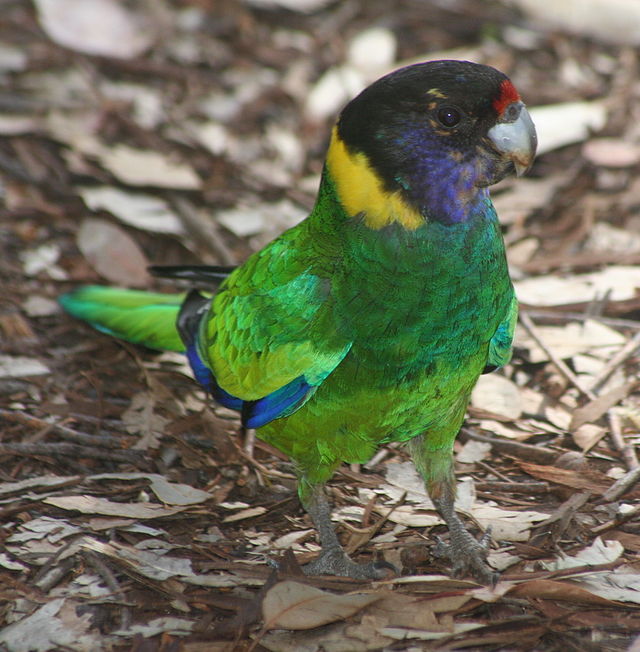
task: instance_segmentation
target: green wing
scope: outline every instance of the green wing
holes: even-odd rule
[[[310,255],[299,228],[294,228],[248,259],[243,266],[234,271],[215,296],[207,319],[203,321],[198,340],[198,354],[206,361],[221,388],[230,394],[245,401],[255,401],[271,394],[299,378],[312,387],[317,387],[341,361],[350,349],[352,343],[336,333],[333,316],[334,304],[328,277]]]
[[[499,325],[489,344],[489,352],[486,366],[490,368],[496,368],[501,367],[508,363],[511,357],[512,351],[512,343],[518,315],[518,305],[517,298],[513,297],[506,316]]]

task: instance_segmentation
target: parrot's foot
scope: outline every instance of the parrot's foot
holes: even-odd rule
[[[483,584],[495,585],[499,577],[499,573],[492,569],[487,562],[490,540],[490,529],[489,527],[479,542],[463,527],[462,521],[458,521],[459,525],[450,526],[450,543],[446,544],[442,539],[436,537],[437,542],[434,551],[435,556],[448,558],[452,563],[452,576],[459,577],[470,575]]]
[[[351,560],[341,547],[332,547],[323,550],[316,559],[303,567],[305,575],[330,575],[347,577],[359,580],[377,580],[386,578],[390,571],[397,575],[397,570],[392,564],[385,562],[372,562],[364,564],[359,564]]]

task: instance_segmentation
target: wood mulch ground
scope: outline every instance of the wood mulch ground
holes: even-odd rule
[[[589,14],[599,3],[584,3],[579,23],[543,24],[511,2],[401,0],[397,2],[301,0],[297,3],[190,0],[127,4],[108,0],[7,0],[0,16],[0,651],[53,650],[179,651],[552,650],[640,650],[640,486],[636,450],[640,437],[640,75],[634,36]],[[402,572],[378,583],[302,576],[300,569],[318,550],[312,525],[298,503],[291,463],[242,429],[232,413],[212,406],[193,383],[180,356],[146,351],[102,336],[60,312],[55,297],[82,283],[103,283],[172,289],[148,276],[147,264],[238,263],[311,208],[331,123],[341,105],[362,86],[393,67],[434,56],[472,58],[508,72],[533,113],[541,135],[541,153],[528,178],[503,181],[493,194],[504,225],[512,272],[523,307],[513,360],[503,372],[481,378],[456,448],[460,509],[475,532],[492,525],[492,563],[503,572],[495,588],[447,577],[447,563],[433,555],[434,535],[445,533],[401,447],[385,447],[369,464],[342,468],[329,485],[340,536],[354,558],[388,560]],[[540,2],[550,15],[561,4]],[[630,2],[628,23],[639,20]]]

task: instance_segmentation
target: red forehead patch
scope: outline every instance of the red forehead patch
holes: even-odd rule
[[[499,95],[493,100],[492,105],[500,116],[506,108],[508,106],[512,103],[520,100],[520,96],[511,81],[506,79],[501,82]]]

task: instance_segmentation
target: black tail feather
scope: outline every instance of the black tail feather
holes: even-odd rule
[[[219,283],[228,277],[231,272],[237,267],[233,266],[208,266],[204,265],[200,266],[196,265],[192,266],[187,265],[171,266],[156,265],[148,267],[148,271],[156,277],[184,280],[195,282],[214,283]]]
[[[208,309],[212,298],[203,296],[196,290],[191,290],[188,294],[183,302],[178,315],[176,325],[181,338],[187,348],[194,344],[198,331],[201,319]]]

